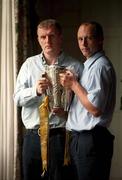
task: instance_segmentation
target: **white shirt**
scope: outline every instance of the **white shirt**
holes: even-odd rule
[[[88,93],[87,98],[88,96],[88,99],[94,106],[99,108],[103,112],[101,116],[97,117],[95,117],[84,107],[76,96],[75,97],[71,105],[68,117],[68,120],[66,124],[66,128],[69,130],[77,130],[75,131],[87,130],[91,129],[96,126],[95,125],[99,124],[99,125],[107,127],[110,123],[111,122],[115,104],[116,94],[116,79],[114,70],[112,64],[104,54],[103,52],[99,52],[94,55],[85,61],[84,65],[84,69],[80,81],[81,85],[85,88]]]
[[[46,62],[43,56],[43,53],[36,55],[28,58],[23,64],[20,70],[17,78],[16,87],[14,93],[14,100],[18,106],[22,106],[22,110],[21,115],[22,113],[22,119],[23,123],[27,130],[28,129],[33,129],[40,125],[40,121],[38,108],[41,103],[42,99],[43,99],[43,95],[41,96],[37,96],[36,91],[36,86],[35,88],[36,81],[40,79],[42,74],[45,72],[45,68]],[[82,72],[82,64],[77,60],[69,56],[64,53],[60,53],[62,54],[58,57],[56,64],[58,64],[60,66],[64,66],[74,70],[78,76],[80,76]],[[67,120],[62,117],[59,117],[52,114],[50,114],[49,123],[51,128],[64,127]]]

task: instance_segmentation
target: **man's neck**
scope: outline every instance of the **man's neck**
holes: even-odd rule
[[[44,56],[48,65],[52,65],[55,64],[60,54],[61,53],[56,53],[58,54],[44,54]]]

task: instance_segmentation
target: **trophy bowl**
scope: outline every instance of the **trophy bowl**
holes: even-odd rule
[[[45,68],[45,72],[47,77],[50,81],[52,86],[48,87],[47,92],[46,92],[49,97],[49,105],[50,109],[59,108],[61,108],[65,110],[63,111],[68,111],[69,105],[70,105],[71,97],[71,90],[64,88],[60,83],[59,74],[61,73],[65,73],[66,69],[64,66],[53,65],[47,66]]]

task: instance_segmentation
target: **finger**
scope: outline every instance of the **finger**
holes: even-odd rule
[[[39,80],[39,83],[37,84],[42,85],[48,85],[49,83],[50,82],[46,79],[42,79],[44,80]]]
[[[64,73],[60,73],[59,76],[61,78],[62,78],[66,75]]]

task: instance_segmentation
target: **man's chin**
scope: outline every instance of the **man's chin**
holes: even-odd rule
[[[53,50],[48,48],[48,49],[45,50],[45,53],[48,54],[52,53],[53,51]]]
[[[90,55],[89,53],[85,52],[82,53],[84,57],[88,58]]]

